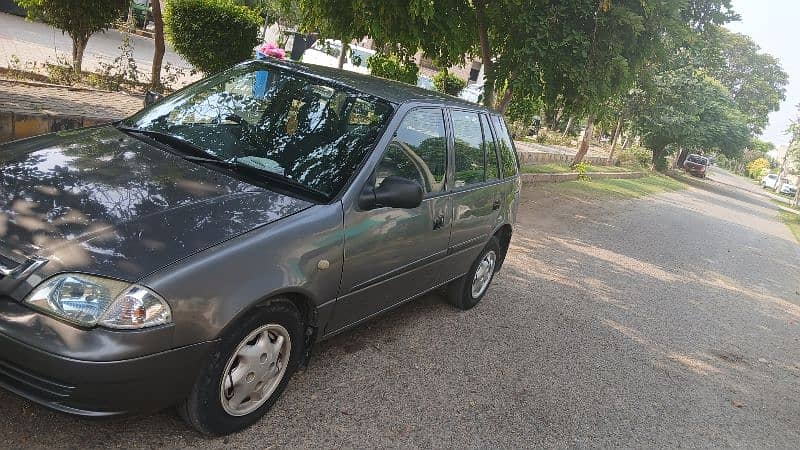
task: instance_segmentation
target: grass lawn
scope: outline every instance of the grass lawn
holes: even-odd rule
[[[782,222],[784,222],[791,231],[798,243],[800,243],[800,214],[781,210],[783,211],[779,211],[779,217]]]
[[[585,199],[600,199],[615,198],[619,199],[632,198],[639,198],[655,194],[685,189],[687,185],[675,179],[659,174],[655,174],[637,179],[614,179],[604,180],[574,181],[558,183],[544,183],[534,186],[534,188],[551,192],[560,195]]]
[[[527,165],[522,167],[522,173],[561,173],[574,172],[568,164],[560,163],[551,163],[549,164]],[[641,170],[636,168],[598,165],[590,165],[588,172],[603,173],[608,173],[631,172]]]

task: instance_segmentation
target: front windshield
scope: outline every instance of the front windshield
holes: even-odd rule
[[[228,70],[187,88],[140,112],[123,122],[123,126],[175,136],[209,153],[211,157],[222,159],[288,178],[316,191],[333,197],[344,186],[377,140],[393,109],[389,104],[372,96],[333,86],[322,81],[264,63],[255,62]]]
[[[703,165],[707,165],[708,163],[708,159],[704,157],[697,155],[690,155],[687,157],[688,161],[699,164]]]

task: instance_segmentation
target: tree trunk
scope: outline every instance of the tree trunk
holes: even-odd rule
[[[686,159],[689,153],[688,149],[681,148],[677,158],[676,159],[676,167],[680,168],[683,167],[683,163]]]
[[[587,119],[587,127],[585,131],[577,153],[571,165],[574,166],[581,162],[584,158],[587,153],[589,148],[590,142],[593,132],[593,127],[595,119],[596,118],[594,113],[590,113],[589,117]]]
[[[73,67],[76,73],[80,74],[82,70],[82,62],[85,49],[88,42],[88,36],[85,37],[81,36],[71,36],[73,45],[72,52],[72,57]]]
[[[484,106],[490,107],[494,107],[495,91],[495,76],[493,68],[492,55],[488,34],[488,27],[486,19],[486,5],[484,0],[475,0],[476,19],[481,50],[481,57],[484,68],[484,99],[483,97]]]
[[[497,110],[502,114],[505,114],[513,98],[513,92],[512,83],[516,77],[516,73],[512,72],[509,77],[505,91],[497,106]]]
[[[667,146],[665,145],[658,148],[654,148],[653,150],[652,163],[655,170],[661,171],[666,168],[662,166],[660,162],[663,156],[664,152]]]
[[[163,58],[165,53],[164,26],[161,8],[161,0],[152,0],[153,20],[155,29],[154,42],[155,47],[152,65],[151,80],[151,88],[160,93],[162,89],[161,80],[161,74]]]
[[[799,188],[796,192],[795,196],[793,198],[791,205],[793,207],[797,207],[800,194],[800,190]]]
[[[346,60],[346,55],[348,48],[349,50],[349,45],[343,41],[342,42],[342,48],[339,57],[338,56],[337,67],[340,69],[342,69]]]
[[[623,116],[624,115],[620,114],[618,120],[612,140],[611,147],[608,158],[609,164],[613,164],[613,158],[621,133],[623,120]]]
[[[573,116],[570,116],[569,118],[563,134],[563,136],[565,139],[569,132],[572,126],[573,120]]]

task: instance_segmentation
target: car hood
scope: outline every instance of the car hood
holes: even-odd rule
[[[243,233],[310,207],[312,203],[246,183],[225,174],[188,161],[122,133],[112,126],[50,134],[0,146],[0,250],[24,257],[41,256],[50,260],[39,270],[42,276],[65,271],[89,272],[134,281],[168,264]]]

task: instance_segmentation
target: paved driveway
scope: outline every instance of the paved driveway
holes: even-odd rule
[[[247,447],[398,447],[665,446],[710,446],[795,447],[800,440],[799,293],[800,247],[776,217],[775,208],[738,178],[714,172],[709,182],[698,182],[695,188],[635,201],[603,201],[549,196],[536,189],[526,190],[510,258],[481,305],[470,312],[455,311],[432,294],[319,346],[310,367],[294,379],[274,411],[252,429],[227,438],[207,440],[187,429],[171,412],[114,422],[90,422],[53,413],[0,391],[0,447],[42,446]]]

